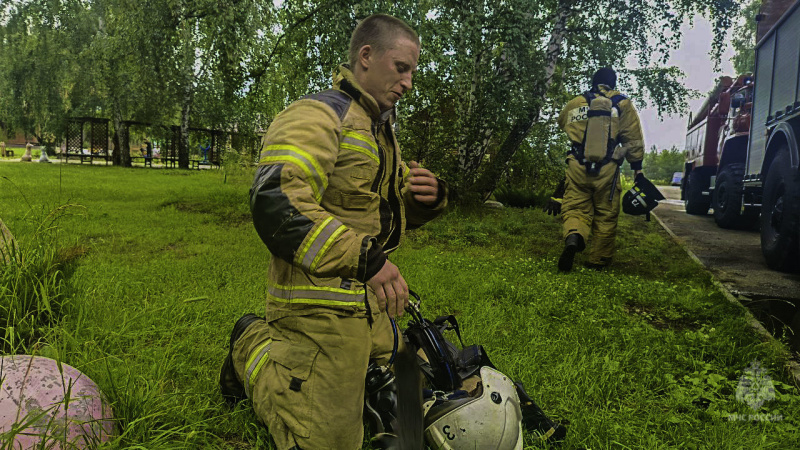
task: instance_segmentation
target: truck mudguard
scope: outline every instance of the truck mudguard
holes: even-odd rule
[[[762,173],[762,180],[766,180],[766,174],[778,148],[780,148],[781,140],[787,144],[792,168],[797,169],[800,162],[800,156],[798,153],[798,144],[796,131],[790,122],[781,122],[774,128],[770,134],[767,146],[766,145],[767,152],[763,162]]]
[[[743,166],[746,164],[747,154],[748,136],[737,136],[732,138],[731,138],[725,142],[720,156],[720,160],[718,166],[718,171],[720,171],[726,166],[733,164],[740,164]]]

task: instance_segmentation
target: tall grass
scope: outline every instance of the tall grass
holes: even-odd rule
[[[0,353],[23,353],[29,350],[39,339],[46,328],[58,322],[67,298],[64,288],[65,270],[68,264],[81,254],[80,248],[65,249],[59,246],[59,221],[65,216],[81,208],[77,205],[69,204],[58,206],[46,212],[38,211],[29,204],[28,219],[35,224],[32,235],[18,235],[18,240],[8,239],[4,236],[0,248]]]

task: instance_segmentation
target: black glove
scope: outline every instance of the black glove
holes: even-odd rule
[[[548,215],[556,216],[560,214],[561,210],[562,202],[562,198],[551,197],[546,203],[543,209]]]
[[[565,179],[562,179],[550,199],[546,203],[542,210],[548,214],[548,215],[557,216],[561,211],[562,202],[565,191]]]

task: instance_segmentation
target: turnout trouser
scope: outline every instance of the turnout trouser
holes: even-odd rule
[[[586,168],[571,156],[567,159],[566,180],[566,188],[562,204],[563,237],[566,238],[569,234],[579,233],[587,243],[591,234],[592,239],[590,246],[588,262],[594,264],[607,264],[614,254],[617,223],[620,209],[620,195],[622,189],[618,179],[611,202],[609,201],[614,178],[618,176],[618,165],[612,162],[605,164],[595,176],[587,174]]]
[[[332,313],[285,317],[268,323],[257,322],[250,326],[235,343],[233,355],[237,375],[244,385],[258,417],[266,425],[279,450],[285,450],[297,446],[302,449],[361,449],[363,442],[363,409],[366,372],[370,358],[377,359],[380,364],[386,364],[393,350],[394,334],[387,314],[377,312],[372,315],[373,322],[371,327],[366,317],[341,316]],[[402,346],[402,336],[398,340]]]

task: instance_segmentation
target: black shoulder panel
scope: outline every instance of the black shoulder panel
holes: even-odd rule
[[[253,186],[250,191],[250,203],[253,222],[257,232],[272,254],[279,257],[287,262],[292,263],[295,254],[305,237],[314,226],[314,222],[304,216],[293,206],[281,185],[281,172],[284,164],[260,165],[257,171]]]
[[[352,101],[351,97],[343,92],[334,89],[331,89],[302,97],[302,99],[310,99],[319,101],[326,104],[334,110],[340,120],[343,120],[347,112]]]
[[[627,99],[628,97],[622,94],[618,94],[611,97],[613,107],[614,106],[615,106],[623,100]]]

